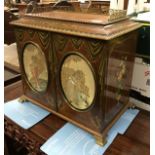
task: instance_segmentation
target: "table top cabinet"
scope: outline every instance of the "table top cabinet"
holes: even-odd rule
[[[98,9],[94,9],[90,7],[81,6],[81,11],[70,9],[67,7],[48,7],[44,8],[38,7],[34,12],[26,14],[18,20],[12,22],[11,24],[14,25],[17,42],[17,45],[23,83],[24,97],[36,104],[50,111],[54,114],[84,129],[94,135],[98,144],[104,145],[106,141],[106,135],[108,131],[116,121],[130,105],[128,101],[129,97],[129,92],[131,81],[134,57],[134,53],[136,48],[137,30],[141,26],[140,24],[129,20],[125,11],[117,10],[109,10],[102,8]]]

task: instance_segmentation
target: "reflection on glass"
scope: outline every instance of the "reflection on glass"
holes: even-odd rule
[[[31,44],[26,45],[25,49],[24,50],[23,61],[25,73],[27,77],[27,79],[30,84],[32,88],[39,92],[42,92],[46,90],[48,81],[48,74],[47,67],[44,54],[43,53],[40,48],[39,48],[33,44],[29,43]]]
[[[93,101],[95,94],[95,82],[93,74],[88,64],[84,59],[77,55],[70,55],[65,59],[61,69],[61,84],[65,95],[69,103],[75,108],[79,110],[84,110],[90,107]]]

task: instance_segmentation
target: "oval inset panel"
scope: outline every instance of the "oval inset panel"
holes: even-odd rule
[[[45,56],[44,54],[39,47],[31,43],[30,43],[25,46],[23,56],[23,62],[24,68],[28,83],[29,83],[32,88],[38,92],[44,92],[46,90],[48,82],[48,72],[46,62]]]
[[[74,108],[78,110],[85,110],[89,108],[92,104],[95,96],[95,82],[94,75],[92,71],[91,67],[87,62],[87,61],[80,56],[78,55],[72,54],[68,56],[67,56],[64,61],[61,68],[61,83],[64,94],[70,105]]]

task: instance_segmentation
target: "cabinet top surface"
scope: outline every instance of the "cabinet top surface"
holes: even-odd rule
[[[42,30],[55,32],[68,34],[98,39],[109,40],[129,32],[139,28],[141,25],[135,22],[129,20],[129,19],[126,15],[126,11],[122,10],[100,10],[98,11],[94,9],[90,11],[85,11],[87,10],[81,11],[64,10],[56,9],[52,9],[48,10],[48,8],[39,8],[41,9],[36,9],[36,11],[29,13],[26,14],[18,20],[12,22],[13,25]]]
[[[48,12],[48,11],[40,13],[31,13],[26,15],[26,16],[39,18],[42,19],[48,19],[55,20],[66,21],[82,23],[95,24],[100,24],[104,25],[109,23],[108,20],[108,16],[104,14],[85,13],[79,12],[63,11],[59,10],[56,10],[52,11]]]

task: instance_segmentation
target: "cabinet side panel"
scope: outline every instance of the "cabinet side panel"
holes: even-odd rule
[[[111,41],[110,40],[109,47],[109,58],[108,63],[107,74],[106,93],[106,120],[109,121],[128,103],[129,97],[129,93],[132,77],[133,68],[135,53],[137,38],[137,30],[133,32],[122,36]]]

